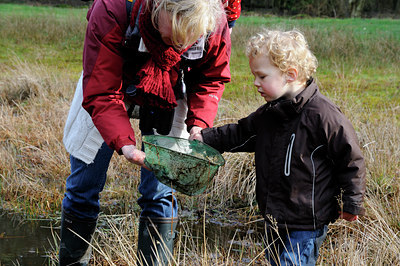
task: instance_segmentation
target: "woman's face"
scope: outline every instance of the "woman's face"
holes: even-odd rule
[[[161,11],[160,12],[158,18],[158,29],[160,33],[162,40],[165,44],[171,46],[173,45],[172,36],[172,23],[170,15],[167,11],[163,10]]]

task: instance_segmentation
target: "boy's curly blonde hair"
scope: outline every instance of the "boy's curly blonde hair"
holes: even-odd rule
[[[206,35],[214,30],[218,23],[220,23],[220,19],[226,17],[223,7],[220,0],[203,0],[199,1],[195,0],[147,0],[150,1],[154,1],[152,15],[152,21],[157,29],[157,22],[160,11],[165,10],[171,14],[172,26],[172,40],[174,48],[184,49],[195,43],[200,36]]]
[[[246,50],[246,55],[250,58],[260,55],[268,56],[272,63],[276,65],[285,74],[291,68],[295,68],[298,72],[298,79],[301,81],[306,81],[315,73],[319,62],[311,51],[303,34],[297,30],[286,31],[270,30],[266,29],[249,39]]]

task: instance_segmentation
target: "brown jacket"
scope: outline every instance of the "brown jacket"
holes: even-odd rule
[[[230,124],[215,128],[206,129],[202,131],[204,142],[214,147],[221,152],[255,152],[256,174],[257,178],[256,187],[256,197],[261,211],[267,222],[271,216],[275,219],[279,227],[295,230],[313,230],[321,227],[337,219],[340,208],[338,203],[341,198],[343,211],[354,214],[364,214],[364,209],[362,205],[365,192],[365,165],[355,132],[350,122],[339,109],[328,99],[320,93],[315,82],[310,81],[308,87],[292,100],[278,100],[265,104],[247,117],[239,120],[237,124]]]

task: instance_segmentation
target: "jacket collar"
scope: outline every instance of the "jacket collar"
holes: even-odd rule
[[[282,99],[281,98],[266,104],[266,111],[273,114],[278,116],[281,119],[287,120],[294,117],[301,112],[303,108],[316,93],[318,91],[318,87],[315,81],[311,77],[311,79],[307,81],[307,85],[305,89],[297,95],[297,96],[290,100]]]

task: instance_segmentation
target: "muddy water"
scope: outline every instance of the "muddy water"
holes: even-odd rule
[[[207,246],[210,251],[215,250],[230,250],[230,254],[234,257],[241,257],[241,261],[237,261],[238,265],[246,265],[252,261],[254,257],[246,257],[247,251],[250,248],[256,246],[262,249],[264,245],[263,243],[264,229],[264,222],[255,218],[255,221],[247,223],[242,222],[240,217],[235,215],[231,215],[224,213],[212,213],[212,211],[207,213],[205,217],[201,215],[196,217],[196,215],[190,214],[185,217],[185,212],[181,213],[181,221],[178,227],[178,232],[179,229],[188,231],[198,246],[203,244],[204,239],[206,239]],[[220,254],[209,254],[212,256],[220,256]]]
[[[59,236],[59,229],[56,222],[52,221],[34,220],[22,221],[17,217],[8,214],[0,210],[0,265],[50,265],[47,253],[52,251],[55,245],[52,230]],[[239,251],[246,247],[246,245],[262,245],[259,234],[263,231],[261,223],[254,223],[250,225],[243,224],[236,220],[222,220],[218,218],[211,217],[207,217],[205,228],[202,218],[192,220],[190,215],[182,218],[180,226],[184,227],[188,230],[190,235],[198,239],[198,243],[202,243],[203,239],[206,238],[208,246],[215,246],[219,248],[231,248],[232,252]],[[204,230],[206,236],[204,237]]]
[[[48,265],[46,255],[46,251],[50,249],[50,241],[52,241],[52,230],[49,228],[50,222],[46,221],[31,220],[22,222],[19,218],[0,211],[0,265]]]

